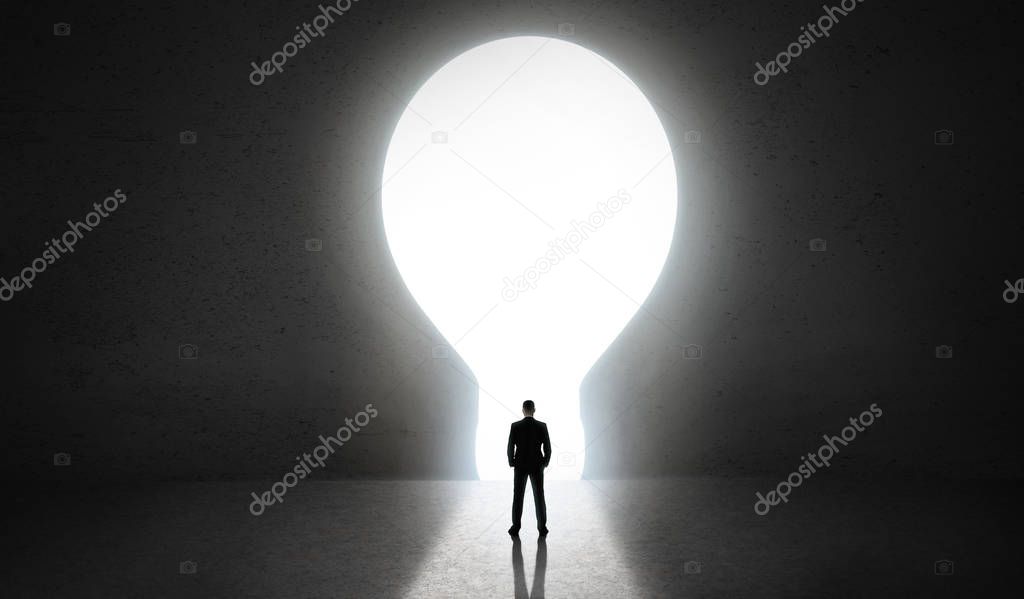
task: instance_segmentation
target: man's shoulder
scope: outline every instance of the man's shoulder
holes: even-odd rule
[[[539,427],[540,428],[547,428],[547,424],[534,418],[524,418],[522,419],[511,423],[511,427],[515,428],[526,425]]]

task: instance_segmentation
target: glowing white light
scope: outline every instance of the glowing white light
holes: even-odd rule
[[[677,196],[675,166],[666,134],[646,97],[618,68],[591,51],[566,41],[539,37],[514,37],[487,43],[463,53],[437,71],[414,96],[399,121],[386,155],[382,196],[385,231],[395,263],[411,293],[448,342],[469,365],[480,387],[476,458],[480,479],[511,479],[504,451],[510,423],[521,418],[521,402],[529,398],[537,402],[537,419],[547,422],[556,454],[545,476],[557,479],[580,479],[585,457],[578,388],[584,376],[636,312],[662,270],[675,227]]]

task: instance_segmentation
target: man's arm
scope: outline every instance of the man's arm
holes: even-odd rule
[[[551,458],[551,444],[548,431],[546,423],[543,428],[542,447],[544,457],[543,466],[546,468],[550,462]]]
[[[507,447],[507,451],[508,463],[510,467],[514,467],[514,439],[513,435],[514,425],[510,429]]]

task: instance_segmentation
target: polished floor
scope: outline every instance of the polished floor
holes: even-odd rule
[[[5,597],[286,598],[458,598],[909,597],[1017,597],[1024,488],[1013,482],[876,481],[818,477],[807,482],[764,517],[753,513],[754,492],[768,490],[771,480],[703,478],[548,483],[549,538],[539,543],[528,491],[520,543],[509,539],[511,483],[424,481],[301,482],[258,518],[249,514],[250,492],[269,489],[270,481],[144,485],[75,484],[20,485],[10,492],[5,518]],[[953,575],[935,575],[936,560],[952,560]]]

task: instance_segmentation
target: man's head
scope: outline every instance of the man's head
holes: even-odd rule
[[[531,400],[527,400],[523,402],[522,409],[524,416],[533,416],[535,409],[535,403]]]

